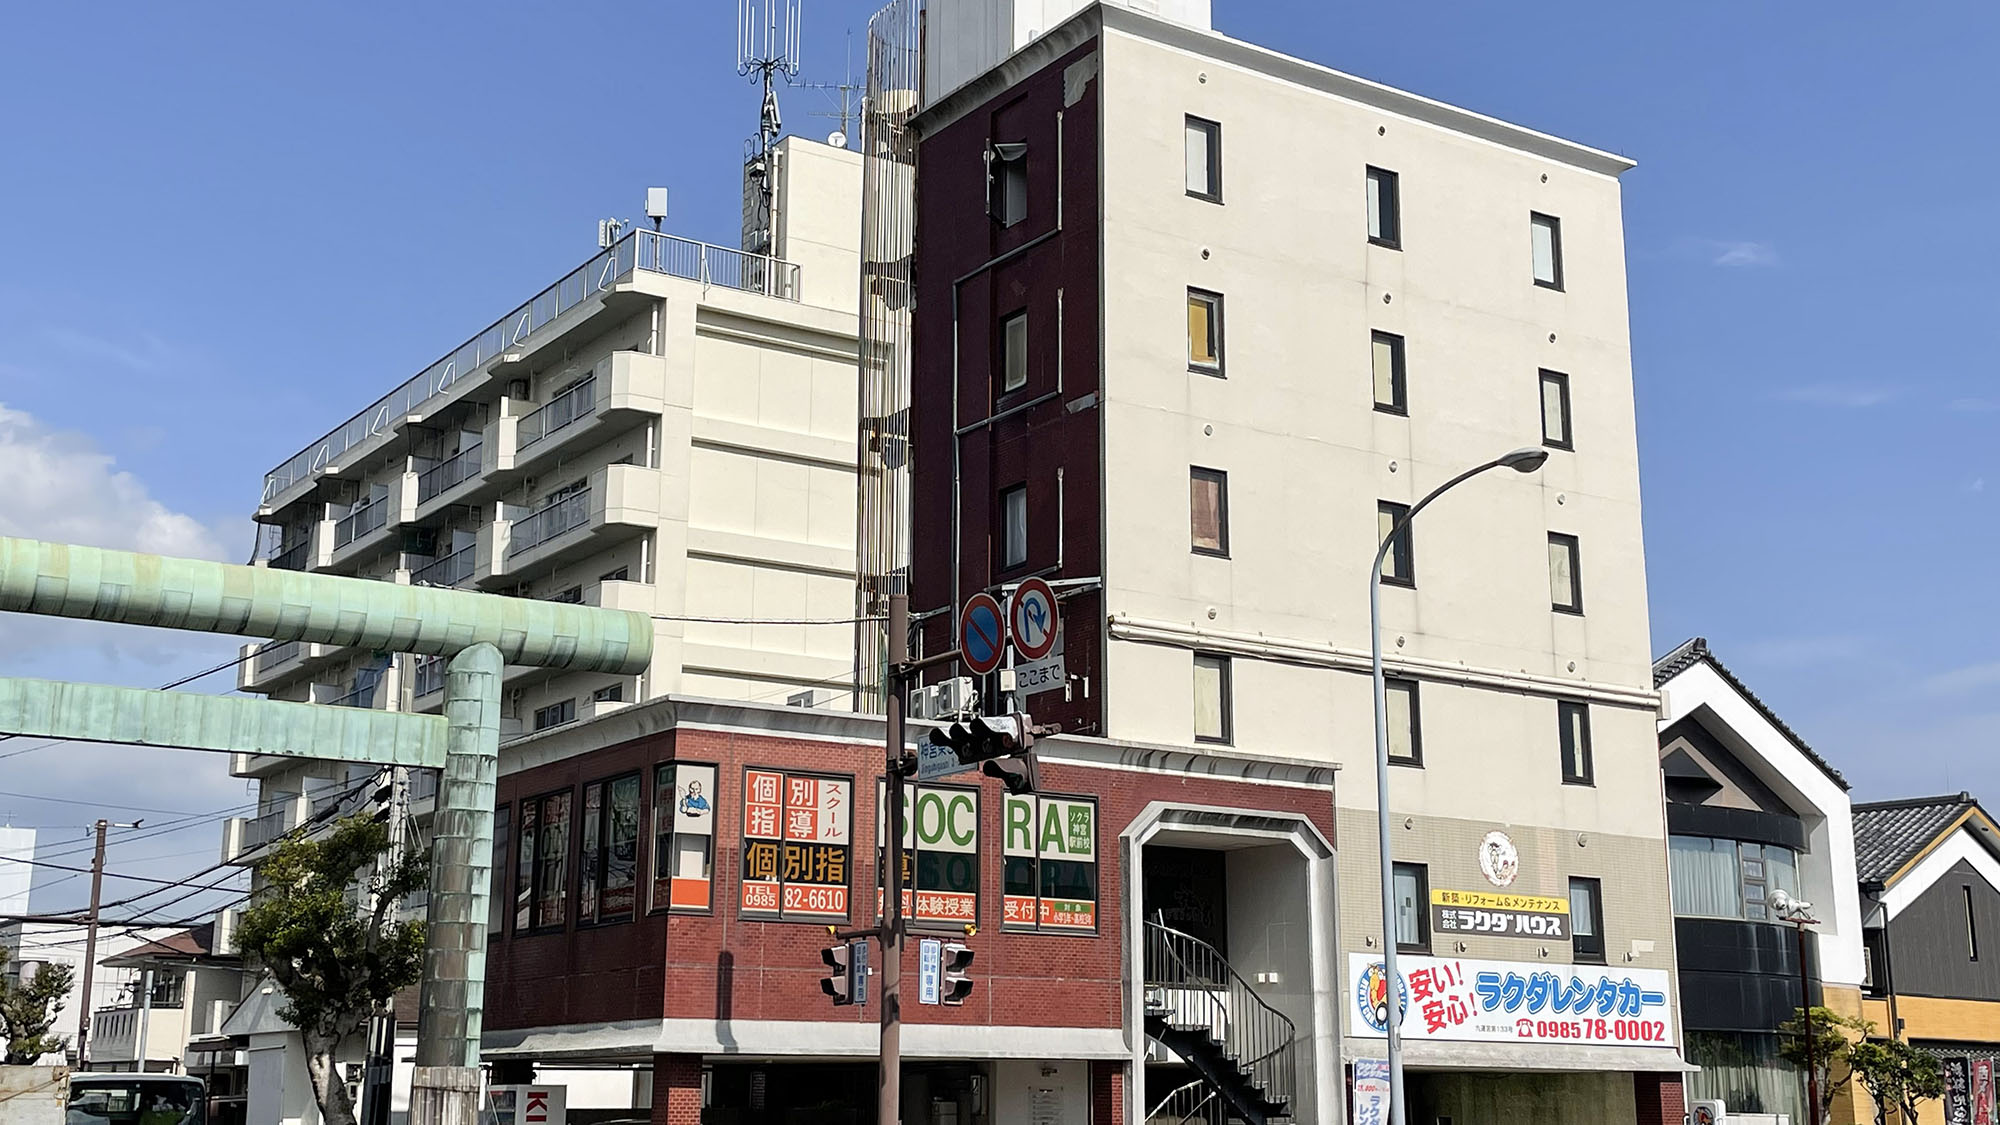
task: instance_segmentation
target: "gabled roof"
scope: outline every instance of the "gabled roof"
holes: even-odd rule
[[[1842,775],[1815,751],[1711,652],[1705,638],[1695,636],[1654,662],[1653,680],[1656,690],[1663,688],[1675,677],[1698,664],[1707,664],[1768,722],[1781,733],[1810,761],[1845,791],[1852,788]]]
[[[126,967],[147,962],[170,961],[190,961],[208,958],[212,955],[213,923],[206,924],[138,945],[111,958],[106,958],[103,963],[115,967]]]
[[[1863,883],[1887,883],[1971,816],[1986,820],[1984,812],[1968,791],[1954,794],[1854,804],[1852,809],[1858,879]]]

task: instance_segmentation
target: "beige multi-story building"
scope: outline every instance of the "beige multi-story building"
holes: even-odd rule
[[[860,170],[858,153],[788,137],[746,167],[746,243],[770,252],[750,253],[647,229],[614,232],[600,252],[268,473],[258,509],[260,565],[635,610],[655,617],[654,661],[635,678],[508,667],[503,683],[502,742],[590,719],[671,693],[806,706],[851,706],[856,514],[856,340]],[[441,660],[288,640],[245,647],[238,688],[276,699],[425,712],[442,708]],[[226,823],[223,859],[248,865],[284,834],[325,824],[388,791],[389,776],[332,763],[238,754],[231,771],[258,781],[258,814]],[[293,1038],[265,1005],[248,1004],[229,1031],[251,1042],[251,1117],[285,1122],[314,1120]],[[434,804],[435,778],[416,770],[407,787],[409,815],[421,826]]]
[[[1424,512],[1388,561],[1383,603],[1393,761],[1390,786],[1411,1122],[1680,1120],[1674,949],[1648,630],[1620,190],[1628,159],[1215,34],[1204,3],[931,3],[925,4],[924,105],[909,117],[915,173],[910,589],[926,652],[951,648],[952,609],[977,590],[1004,594],[1032,576],[1059,588],[1065,623],[1064,673],[1015,701],[1039,722],[1114,739],[1338,764],[1340,1062],[1380,1057],[1381,923],[1369,666],[1369,565],[1388,526],[1429,491],[1464,470],[1522,446],[1549,454],[1534,476],[1501,471],[1468,482]],[[1224,841],[1171,857],[1197,886],[1227,886]],[[1186,923],[1220,935],[1242,887]],[[1143,1098],[1181,1078],[1143,1075]]]

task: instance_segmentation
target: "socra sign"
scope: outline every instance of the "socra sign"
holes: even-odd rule
[[[977,924],[979,888],[979,790],[947,786],[905,786],[902,849],[903,877],[903,913],[914,926]],[[877,849],[885,843],[887,816],[877,816]],[[886,782],[877,782],[877,809],[886,808]],[[878,913],[883,892],[878,884]]]

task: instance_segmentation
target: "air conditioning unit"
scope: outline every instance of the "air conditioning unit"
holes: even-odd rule
[[[908,703],[909,717],[919,719],[931,719],[940,717],[938,706],[940,691],[939,685],[925,685],[911,692]]]
[[[953,677],[933,686],[939,691],[935,717],[961,714],[976,709],[978,702],[978,694],[971,677]]]

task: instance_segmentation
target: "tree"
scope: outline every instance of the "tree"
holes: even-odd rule
[[[386,826],[357,815],[339,822],[324,840],[296,839],[281,843],[256,867],[263,884],[235,933],[239,950],[269,973],[287,996],[277,1014],[301,1032],[317,1104],[327,1125],[355,1125],[355,1107],[336,1065],[342,1044],[361,1032],[395,992],[419,981],[423,966],[424,928],[422,921],[391,922],[388,915],[398,900],[428,883],[428,862],[412,854],[384,858],[390,844]]]
[[[1905,1122],[1917,1122],[1920,1102],[1941,1097],[1944,1091],[1944,1080],[1936,1057],[1899,1040],[1866,1039],[1853,1044],[1847,1055],[1856,1079],[1868,1093],[1874,1105],[1876,1125],[1885,1125],[1891,1108],[1899,1110]]]
[[[66,1053],[70,1041],[51,1033],[71,986],[74,971],[68,966],[43,962],[25,982],[11,983],[3,973],[10,954],[6,948],[0,946],[0,1062],[9,1065],[35,1065],[44,1055]]]
[[[1816,1006],[1811,1009],[1811,1034],[1809,1051],[1804,1008],[1795,1009],[1793,1018],[1780,1025],[1780,1056],[1803,1072],[1810,1069],[1814,1072],[1820,1101],[1814,1121],[1826,1121],[1838,1093],[1853,1079],[1853,1070],[1849,1061],[1849,1048],[1875,1031],[1873,1023],[1860,1018],[1844,1016],[1826,1007]]]

